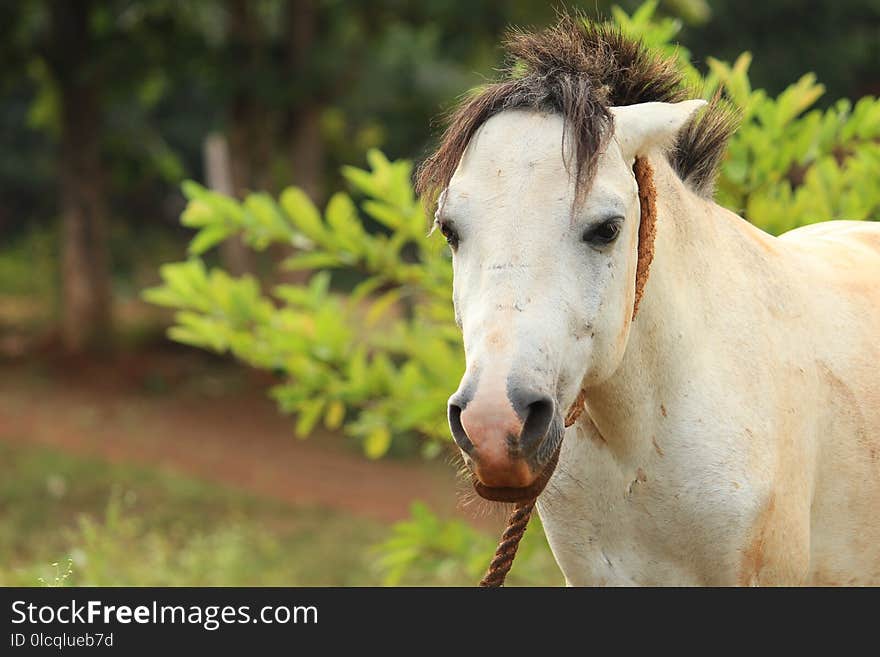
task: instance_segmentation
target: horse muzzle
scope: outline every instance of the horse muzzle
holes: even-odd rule
[[[494,397],[479,395],[473,399],[466,399],[460,394],[454,395],[449,404],[449,423],[454,438],[462,452],[466,463],[473,474],[473,486],[480,496],[493,501],[515,502],[534,498],[544,489],[555,468],[562,437],[562,422],[553,399],[546,395],[528,391],[514,390],[507,394]]]

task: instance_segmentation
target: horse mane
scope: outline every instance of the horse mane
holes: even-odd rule
[[[641,41],[625,36],[617,27],[586,21],[582,15],[563,13],[556,25],[539,32],[509,31],[504,43],[508,58],[500,79],[482,87],[463,99],[453,111],[438,148],[420,167],[416,177],[416,191],[430,201],[447,186],[469,142],[480,126],[493,116],[505,110],[522,108],[563,115],[567,137],[574,145],[576,187],[579,197],[594,173],[599,155],[612,132],[613,120],[609,107],[656,101],[675,102],[687,99],[688,91],[673,59],[651,52]],[[686,184],[701,196],[712,197],[718,167],[728,140],[737,124],[737,114],[717,96],[682,129],[667,156],[672,167]]]

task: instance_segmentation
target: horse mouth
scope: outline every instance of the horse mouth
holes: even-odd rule
[[[536,480],[527,487],[491,487],[484,484],[474,475],[472,479],[472,484],[476,493],[486,500],[500,502],[513,503],[529,501],[537,498],[544,489],[555,471],[558,461],[561,445],[561,440],[553,454],[544,466]]]

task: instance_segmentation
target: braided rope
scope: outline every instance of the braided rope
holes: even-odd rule
[[[656,213],[655,198],[656,192],[653,182],[653,171],[645,158],[640,157],[635,160],[633,168],[639,191],[640,211],[639,242],[635,300],[632,319],[635,319],[653,257],[653,249]],[[504,532],[486,574],[479,583],[480,587],[493,588],[502,586],[511,567],[535,506],[537,497],[517,504],[508,519],[507,527]],[[568,411],[565,418],[565,428],[572,426],[584,410],[586,399],[586,392],[582,389],[577,398]],[[559,455],[559,447],[545,468],[554,468]]]
[[[494,588],[503,586],[505,579],[511,568],[517,552],[519,544],[525,532],[535,506],[537,497],[526,501],[517,503],[507,522],[507,526],[502,536],[486,574],[478,585],[485,588]],[[575,423],[584,409],[585,401],[585,391],[581,390],[577,398],[567,413],[565,420],[565,428],[569,427]],[[545,468],[555,468],[559,455],[559,447]]]
[[[508,524],[494,555],[487,572],[479,584],[480,587],[491,588],[503,586],[506,576],[511,568],[518,549],[519,544],[524,534],[536,502],[536,497],[528,501],[518,503],[508,520]]]

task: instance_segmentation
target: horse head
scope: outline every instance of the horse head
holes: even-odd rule
[[[439,201],[435,221],[453,250],[455,318],[462,329],[467,367],[459,387],[449,400],[448,416],[452,434],[475,478],[476,492],[489,499],[513,501],[535,497],[547,482],[564,433],[564,415],[584,386],[598,384],[613,373],[623,357],[634,312],[639,251],[640,200],[633,164],[636,158],[672,143],[679,130],[705,101],[653,102],[610,108],[609,133],[594,156],[588,181],[571,164],[583,157],[570,137],[573,131],[561,114],[531,109],[508,109],[493,115],[474,131]]]

